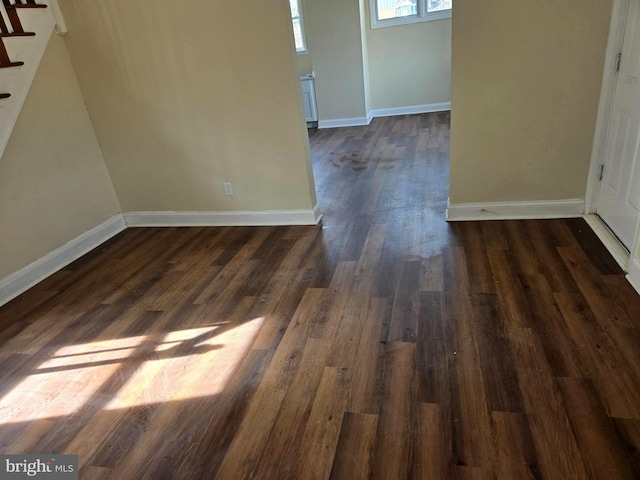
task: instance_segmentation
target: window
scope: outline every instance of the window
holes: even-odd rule
[[[372,28],[412,23],[451,17],[452,0],[370,0],[371,18],[371,24]]]
[[[289,0],[292,18],[293,27],[295,43],[297,52],[306,52],[306,41],[304,33],[304,27],[302,17],[302,11],[300,5],[300,0]]]

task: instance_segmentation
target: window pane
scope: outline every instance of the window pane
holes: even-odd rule
[[[305,49],[300,22],[299,18],[292,19],[296,50],[303,50]]]
[[[448,10],[452,8],[452,0],[426,0],[427,12],[434,12],[444,10]]]
[[[290,6],[292,17],[299,17],[298,4],[298,0],[290,0]]]
[[[376,0],[377,2],[378,20],[397,18],[409,16],[413,15],[417,15],[417,0]]]

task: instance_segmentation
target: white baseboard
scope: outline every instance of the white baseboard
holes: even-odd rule
[[[426,104],[402,107],[379,109],[375,109],[370,112],[373,117],[383,117],[401,115],[407,115],[438,112],[451,110],[451,102],[444,102],[442,103]]]
[[[640,258],[633,258],[629,264],[628,273],[626,277],[629,282],[636,290],[640,294]]]
[[[123,214],[127,227],[159,227],[182,226],[257,226],[302,225],[317,225],[320,221],[322,216],[317,206],[310,210],[253,211],[221,212],[131,212]]]
[[[159,226],[245,226],[300,225],[316,225],[322,220],[322,215],[317,205],[311,210],[295,210],[248,212],[137,212],[117,215],[68,242],[64,245],[0,281],[0,307],[30,288],[124,230],[128,227]]]
[[[368,126],[373,118],[401,115],[407,115],[445,111],[451,110],[451,102],[444,102],[442,103],[427,104],[381,109],[375,109],[368,112],[366,117],[358,117],[324,120],[320,120],[318,123],[318,129],[358,126]]]
[[[318,129],[333,128],[343,127],[360,126],[364,126],[369,125],[372,118],[369,114],[365,117],[356,117],[335,119],[325,120],[318,120]]]
[[[630,256],[629,252],[625,248],[614,234],[610,230],[598,215],[592,214],[584,215],[584,219],[607,249],[619,265],[624,271],[628,271]]]
[[[517,219],[542,219],[583,217],[585,205],[584,200],[573,199],[571,200],[527,202],[493,203],[448,204],[446,221],[500,220]]]
[[[124,230],[126,226],[122,214],[118,214],[101,224],[82,234],[53,251],[0,281],[0,306],[4,305],[22,293],[64,267]]]

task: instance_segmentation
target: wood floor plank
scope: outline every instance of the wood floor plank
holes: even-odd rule
[[[420,290],[425,292],[432,291],[440,292],[444,291],[443,264],[442,255],[439,254],[430,256],[422,260],[422,267],[420,277]]]
[[[242,270],[250,268],[247,263],[259,248],[266,240],[271,232],[270,229],[259,231],[253,236],[246,236],[248,242],[239,244],[242,246],[228,262],[224,263],[224,266],[213,282],[210,282],[208,286],[199,293],[198,297],[193,300],[193,303],[210,303],[216,301],[224,289],[228,286],[230,279],[236,278],[239,280],[243,280]]]
[[[605,407],[608,415],[612,417],[629,418],[640,418],[636,392],[640,391],[640,379],[636,373],[636,367],[626,361],[624,356],[597,321],[585,300],[581,295],[571,294],[556,294],[556,300],[568,327],[570,336],[574,339],[579,351],[579,360],[590,372],[584,378],[590,378],[598,391],[598,397]]]
[[[378,421],[378,429],[376,437],[375,460],[373,468],[373,478],[377,479],[400,478],[408,478],[412,463],[413,450],[411,446],[415,425],[413,421],[417,407],[412,401],[414,387],[412,379],[415,366],[415,343],[407,343],[397,342],[386,345],[385,354],[386,358],[384,372],[386,378],[384,395],[384,399]]]
[[[289,478],[305,478],[328,479],[330,476],[344,415],[348,400],[348,388],[351,374],[347,368],[339,367],[325,367],[313,406],[311,410],[301,442],[295,473]]]
[[[612,421],[607,418],[602,405],[598,399],[598,395],[590,381],[586,380],[566,378],[562,378],[558,381],[566,406],[567,412],[579,445],[584,454],[583,455],[587,469],[592,478],[605,478],[628,479],[634,478],[638,472],[633,473],[630,463],[625,456],[623,445],[616,434]]]
[[[363,294],[369,295],[371,291],[372,286],[380,259],[387,229],[387,225],[372,225],[369,230],[364,244],[362,253],[358,260],[356,274],[358,278],[358,291],[362,291]]]
[[[410,473],[410,478],[421,479],[435,479],[454,478],[454,466],[451,448],[452,443],[450,419],[446,410],[436,403],[421,403],[419,407],[418,426],[414,447],[412,467]]]
[[[587,256],[580,248],[574,247],[560,247],[558,250],[567,267],[579,286],[581,292],[587,300],[592,310],[598,319],[604,323],[609,322],[621,327],[634,327],[624,310],[617,302],[611,301],[612,295],[610,289],[605,281],[601,276],[595,266],[591,265]]]
[[[286,394],[265,443],[257,469],[266,478],[289,478],[295,473],[293,464],[280,460],[289,456],[293,458],[297,457],[301,446],[300,440],[303,436],[323,375],[329,347],[326,341],[318,339],[310,338],[305,346],[299,369],[296,373]]]
[[[531,479],[541,478],[534,445],[529,428],[526,415],[520,413],[495,411],[491,413],[496,441],[496,478]]]
[[[357,268],[357,263],[352,261],[339,263],[329,288],[325,290],[325,295],[322,300],[322,304],[319,305],[310,328],[310,336],[314,338],[319,338],[334,339],[345,309],[349,302],[350,294],[354,285],[353,279]]]
[[[578,348],[568,331],[567,325],[560,312],[547,277],[540,275],[522,276],[522,283],[532,315],[532,323],[531,327],[541,342],[546,353],[546,358],[550,365],[555,376],[581,377],[586,376],[583,366],[579,361]]]
[[[251,350],[227,381],[224,391],[215,396],[201,397],[199,404],[202,414],[197,416],[203,420],[199,423],[193,421],[187,428],[183,428],[177,444],[185,445],[184,450],[177,455],[173,445],[164,445],[158,453],[181,462],[181,473],[184,477],[201,478],[211,478],[217,471],[234,437],[236,426],[242,421],[272,358],[274,352],[261,350]],[[185,419],[194,414],[195,408],[189,408],[184,411]],[[211,445],[216,445],[216,452],[211,451]]]
[[[562,223],[565,227],[570,230],[575,241],[588,256],[592,264],[598,271],[601,275],[616,274],[619,276],[623,273],[614,258],[608,252],[602,242],[600,242],[597,236],[592,229],[587,226],[581,219],[565,219]]]
[[[475,327],[470,299],[461,293],[455,300],[453,294],[446,294],[445,299],[444,315],[447,322],[451,324],[451,352],[452,356],[451,371],[452,394],[451,417],[453,428],[453,454],[456,460],[456,465],[483,468],[492,464],[494,457],[494,446],[491,440],[490,419],[484,380],[475,332]]]
[[[472,293],[495,293],[496,291],[491,268],[489,266],[489,261],[481,224],[477,222],[465,222],[458,225],[463,247],[465,250],[465,257],[469,274],[469,288]]]
[[[605,275],[601,278],[608,284],[610,290],[616,299],[618,304],[625,310],[629,319],[633,324],[634,328],[640,329],[640,296],[626,279],[621,275]]]
[[[416,261],[401,262],[399,278],[394,296],[391,321],[388,339],[389,342],[414,342],[417,334],[418,293],[415,287],[419,283],[421,264]]]
[[[364,323],[355,358],[351,367],[353,371],[350,389],[348,411],[356,413],[378,414],[380,410],[381,396],[380,379],[383,368],[384,353],[384,344],[382,340],[382,324],[388,305],[388,300],[381,298],[372,298],[369,305],[369,314]]]
[[[620,441],[623,445],[623,449],[629,462],[630,467],[633,472],[637,472],[640,471],[640,420],[634,419],[624,419],[614,418],[613,423],[615,427],[615,431]]]
[[[217,473],[215,478],[246,478],[254,472],[267,439],[277,417],[291,380],[299,368],[302,349],[306,340],[305,333],[308,329],[309,316],[321,299],[324,292],[320,289],[309,289],[306,293],[291,323],[295,328],[288,329],[281,343],[281,347],[276,352],[248,410],[243,419]]]
[[[538,463],[543,478],[587,478],[587,472],[582,455],[569,421],[563,400],[553,376],[549,364],[544,362],[543,348],[530,331],[523,329],[512,329],[511,336],[513,352],[520,381],[521,391],[530,430],[535,446]]]
[[[418,375],[417,383],[418,399],[422,402],[448,406],[451,402],[451,388],[453,357],[453,346],[448,341],[450,333],[445,324],[446,320],[443,314],[443,294],[436,292],[423,292],[420,296],[420,314],[416,346],[417,362],[416,366]]]
[[[513,258],[509,253],[502,250],[490,249],[488,255],[491,268],[496,282],[499,287],[498,294],[501,304],[501,310],[505,312],[504,319],[510,326],[524,327],[533,325],[533,317],[530,305],[527,299],[525,290],[520,277],[528,270],[519,271],[513,264]]]
[[[527,224],[525,228],[530,237],[532,246],[541,267],[541,269],[553,292],[574,292],[578,291],[578,287],[570,272],[560,258],[559,252],[558,248],[572,248],[559,245],[552,228],[544,229],[535,228],[532,224]]]
[[[377,415],[348,412],[344,414],[330,476],[331,480],[363,480],[371,478],[371,459],[376,437],[377,423]]]
[[[99,467],[89,465],[82,468],[80,468],[78,473],[80,478],[89,478],[95,480],[101,480],[110,478],[112,474],[112,470],[111,469]]]
[[[517,373],[515,369],[513,356],[495,294],[478,294],[471,296],[471,304],[477,329],[476,333],[478,348],[478,356],[481,366],[484,383],[484,391],[486,395],[488,408],[492,411],[523,412],[523,406]]]

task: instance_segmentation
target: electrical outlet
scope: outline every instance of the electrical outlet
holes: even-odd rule
[[[231,182],[223,182],[225,194],[228,196],[233,196],[234,194],[233,188]]]

